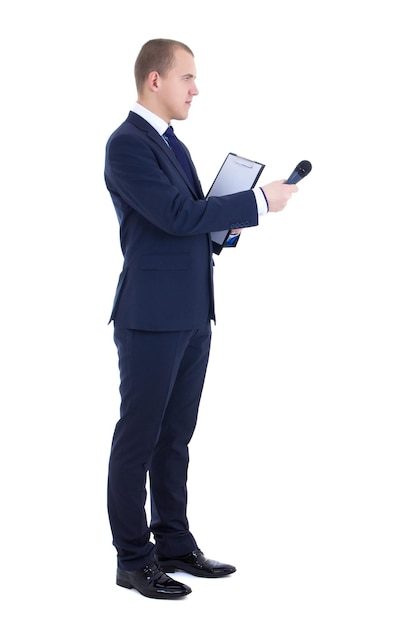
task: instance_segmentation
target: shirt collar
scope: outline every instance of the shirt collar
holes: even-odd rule
[[[131,109],[131,111],[141,116],[162,136],[167,129],[168,125],[163,119],[153,113],[142,105],[137,102],[135,102]]]

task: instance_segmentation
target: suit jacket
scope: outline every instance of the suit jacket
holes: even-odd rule
[[[111,317],[117,327],[155,331],[189,330],[202,327],[214,318],[213,271],[212,248],[210,232],[258,225],[258,216],[255,197],[251,190],[227,196],[205,200],[198,176],[189,154],[194,180],[194,189],[188,180],[174,154],[156,130],[138,114],[130,112],[127,118],[110,137],[106,146],[105,169],[105,181],[116,211],[120,227],[120,240],[125,262],[117,286]]]

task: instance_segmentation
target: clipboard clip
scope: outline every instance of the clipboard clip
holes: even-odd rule
[[[238,165],[239,165],[252,169],[254,164],[253,163],[253,162],[237,155],[235,155],[234,158],[234,162]]]

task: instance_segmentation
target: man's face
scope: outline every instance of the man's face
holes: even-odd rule
[[[193,56],[184,50],[178,48],[175,53],[175,61],[174,65],[168,73],[163,77],[159,76],[159,87],[158,102],[160,106],[160,110],[159,115],[169,123],[172,119],[179,120],[183,120],[187,118],[193,97],[199,93],[195,83],[196,74],[196,70]]]

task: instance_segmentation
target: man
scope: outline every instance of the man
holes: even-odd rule
[[[118,217],[124,264],[117,288],[111,319],[114,323],[114,337],[119,357],[121,406],[111,448],[108,483],[108,511],[118,562],[116,583],[127,588],[134,588],[146,597],[174,599],[189,594],[192,589],[166,575],[178,569],[200,577],[222,577],[237,571],[234,566],[206,558],[189,529],[186,512],[187,496],[188,445],[193,434],[208,361],[211,335],[211,322],[214,318],[213,271],[211,232],[231,229],[238,233],[244,227],[257,226],[259,215],[282,210],[297,187],[280,181],[226,197],[206,200],[188,150],[177,141],[170,128],[171,120],[186,120],[193,99],[198,93],[193,52],[185,45],[171,40],[158,39],[147,42],[142,48],[134,65],[138,98],[128,117],[110,137],[106,147],[105,180]],[[145,509],[147,475],[149,475],[151,519],[148,525]]]

